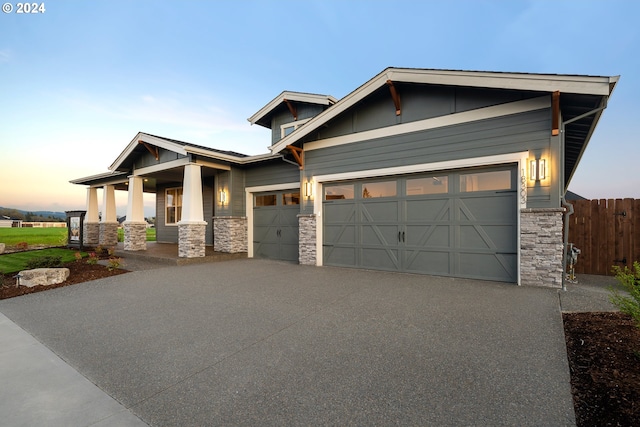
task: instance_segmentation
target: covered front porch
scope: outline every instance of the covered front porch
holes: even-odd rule
[[[246,258],[248,253],[228,253],[216,251],[210,246],[205,246],[205,254],[203,257],[189,258],[180,257],[178,244],[172,243],[147,242],[146,249],[138,251],[131,251],[125,250],[123,242],[118,242],[115,247],[114,255],[124,259],[123,266],[126,270],[135,265],[137,269],[145,269],[144,266],[148,265],[154,268],[159,264],[170,266],[177,265],[184,265],[198,263],[220,262],[229,260]]]

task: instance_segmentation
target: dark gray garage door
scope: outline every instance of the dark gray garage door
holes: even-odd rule
[[[324,229],[323,256],[325,265],[343,266],[515,282],[517,278],[517,175],[515,167],[475,169],[338,183],[324,186]]]
[[[300,199],[298,191],[279,191],[275,192],[255,193],[254,198],[253,221],[253,244],[255,257],[276,259],[292,261],[298,261],[298,220],[297,216],[300,212]]]

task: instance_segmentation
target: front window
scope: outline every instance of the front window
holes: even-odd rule
[[[177,224],[181,219],[182,208],[183,188],[172,188],[166,190],[166,213],[165,222],[167,225],[172,224]]]

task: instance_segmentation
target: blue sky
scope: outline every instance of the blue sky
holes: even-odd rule
[[[284,90],[319,93],[341,98],[387,67],[405,67],[622,76],[569,188],[588,198],[640,198],[639,149],[636,128],[640,115],[640,2],[608,0],[550,1],[487,0],[453,1],[241,1],[128,1],[106,0],[82,1],[45,1],[45,13],[22,15],[14,12],[0,14],[0,206],[32,210],[72,210],[85,208],[86,188],[68,183],[72,179],[104,172],[139,131],[213,147],[255,154],[267,152],[270,132],[258,126],[252,126],[245,120]],[[126,212],[126,193],[117,197],[118,213]],[[152,199],[147,199],[145,212],[152,212]]]

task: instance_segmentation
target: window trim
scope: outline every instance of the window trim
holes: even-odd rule
[[[179,207],[182,208],[182,202],[184,195],[184,187],[171,187],[169,188],[165,188],[164,214],[165,216],[164,220],[165,226],[177,226],[181,219],[182,211],[180,211],[180,218],[178,219],[177,209],[176,212],[176,222],[167,222],[168,216],[167,211],[169,207],[168,204],[168,195],[169,191],[182,190],[182,196],[180,199],[180,205],[173,205],[174,209]]]
[[[285,129],[288,128],[293,127],[293,131],[294,131],[304,124],[310,120],[312,119],[310,118],[306,118],[308,119],[303,119],[292,122],[282,124],[280,127],[281,132],[280,133],[281,138],[285,138]]]

